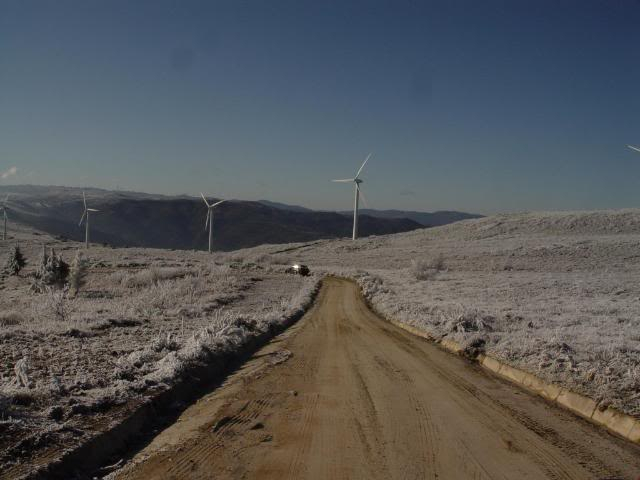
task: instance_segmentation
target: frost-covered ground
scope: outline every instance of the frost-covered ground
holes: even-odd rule
[[[608,212],[540,213],[496,216],[402,234],[351,240],[325,240],[307,244],[269,245],[222,255],[162,250],[94,248],[89,255],[91,266],[87,284],[75,300],[65,300],[46,294],[29,294],[29,275],[43,243],[54,246],[70,262],[79,245],[24,231],[13,234],[31,263],[22,278],[3,276],[0,280],[0,473],[12,463],[32,461],[33,453],[54,445],[80,444],[92,428],[101,429],[117,416],[118,409],[168,388],[191,364],[211,359],[212,352],[234,351],[246,338],[279,322],[307,301],[316,281],[282,274],[286,264],[297,261],[307,264],[316,273],[330,272],[357,277],[370,301],[384,314],[439,336],[449,336],[477,351],[487,351],[511,364],[606,402],[640,418],[640,209]],[[15,365],[26,365],[28,386],[17,384]],[[0,260],[6,257],[7,245],[0,247]]]
[[[56,446],[74,446],[117,419],[117,412],[168,388],[193,366],[216,360],[216,356],[237,350],[250,338],[279,324],[308,301],[317,279],[283,274],[285,266],[264,261],[250,263],[229,255],[208,255],[204,253],[160,250],[94,248],[87,254],[90,267],[85,286],[75,298],[56,291],[40,294],[30,293],[31,274],[43,244],[54,247],[70,263],[79,244],[57,241],[47,236],[21,231],[13,234],[30,262],[19,277],[1,275],[0,280],[0,473],[11,465],[35,461],[39,451]],[[4,263],[8,248],[4,244],[0,249],[0,260]]]
[[[268,255],[275,259],[300,261],[309,265],[311,269],[339,273],[357,278],[371,302],[385,315],[428,331],[436,336],[450,336],[475,351],[486,351],[513,365],[603,401],[640,418],[640,210],[621,211],[536,213],[495,216],[401,234],[361,239],[259,247],[236,253],[250,258]]]

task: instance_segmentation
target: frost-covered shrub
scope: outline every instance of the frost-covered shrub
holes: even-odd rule
[[[178,350],[180,346],[178,342],[172,336],[171,331],[165,335],[161,335],[152,341],[151,348],[156,352],[162,352],[163,350],[172,351]]]
[[[64,322],[70,319],[71,314],[74,309],[74,300],[67,297],[68,290],[66,286],[64,289],[56,289],[49,287],[44,287],[43,291],[44,295],[38,297],[32,306],[32,318],[46,322]]]
[[[411,260],[411,272],[414,277],[415,278],[420,281],[431,280],[435,278],[439,270],[432,268],[431,262],[423,260]]]
[[[466,332],[472,332],[491,331],[494,318],[488,315],[484,315],[477,311],[467,311],[448,322],[448,331],[462,333]]]
[[[19,247],[16,244],[10,252],[6,264],[6,271],[11,275],[18,275],[20,271],[26,265],[26,261]]]
[[[375,295],[388,292],[388,288],[384,287],[384,283],[382,278],[376,275],[371,275],[365,274],[358,278],[358,282],[366,298],[371,300]]]
[[[75,296],[86,283],[86,277],[88,268],[88,264],[87,260],[83,258],[81,252],[77,251],[70,268],[68,285],[69,283],[69,291],[71,295]]]
[[[61,255],[56,255],[52,247],[48,255],[44,246],[38,263],[34,275],[36,281],[33,290],[41,292],[44,290],[42,286],[52,286],[63,287],[66,281],[69,273],[69,265],[63,260]]]
[[[443,255],[441,254],[431,259],[419,259],[421,260],[414,259],[412,260],[410,269],[414,277],[418,280],[432,280],[437,274],[437,273],[446,269],[445,261]]]

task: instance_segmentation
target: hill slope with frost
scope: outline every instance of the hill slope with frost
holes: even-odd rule
[[[451,337],[469,347],[489,352],[513,365],[608,403],[628,413],[640,416],[640,232],[640,209],[615,211],[527,213],[495,216],[465,221],[440,227],[352,241],[345,240],[263,247],[237,252],[247,258],[269,255],[276,261],[298,261],[308,264],[312,269],[349,275],[359,280],[371,302],[384,314],[442,337]]]

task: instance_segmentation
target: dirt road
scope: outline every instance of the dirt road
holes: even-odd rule
[[[612,436],[582,420],[481,371],[479,367],[443,351],[431,343],[408,334],[374,315],[365,305],[355,284],[340,279],[327,279],[314,307],[298,324],[267,346],[221,387],[186,410],[175,425],[160,433],[116,478],[137,479],[164,478],[189,479],[533,479],[634,479],[640,478],[640,448]]]

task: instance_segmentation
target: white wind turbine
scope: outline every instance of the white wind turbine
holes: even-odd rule
[[[3,213],[3,220],[4,226],[3,231],[3,235],[2,239],[6,241],[7,235],[7,222],[8,218],[7,213],[7,203],[9,198],[9,194],[8,193],[0,207]]]
[[[221,200],[213,204],[209,204],[202,192],[201,195],[207,207],[207,215],[205,225],[205,231],[208,226],[209,233],[208,252],[212,254],[212,233],[213,213],[213,209],[217,206],[224,202],[226,200]]]
[[[359,176],[372,154],[370,152],[353,179],[344,179],[332,180],[333,182],[348,183],[354,182],[355,187],[354,210],[353,226],[353,230],[352,239],[355,240],[358,234],[358,218],[359,198],[361,194],[366,204],[366,199],[362,193],[359,185],[364,182],[359,177]]]
[[[640,152],[640,148],[630,145],[627,145],[629,148],[638,152]]]
[[[99,210],[90,208],[87,207],[85,192],[83,190],[83,195],[84,211],[79,223],[79,226],[81,226],[84,219],[85,221],[85,248],[88,249],[89,247],[90,229],[89,216],[90,212],[99,212]]]

